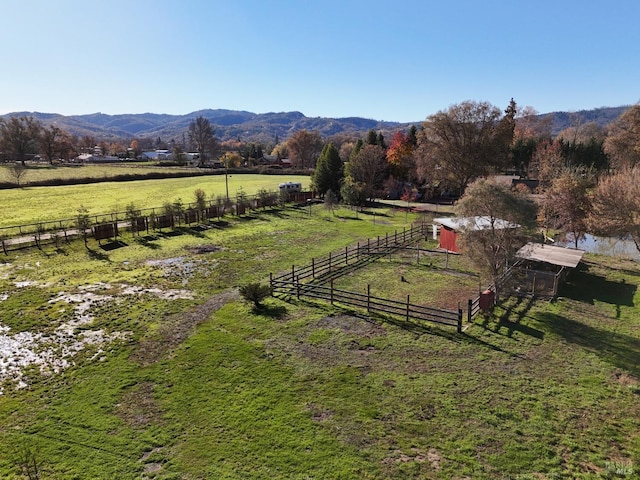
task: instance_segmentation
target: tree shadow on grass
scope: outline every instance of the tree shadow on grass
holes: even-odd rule
[[[602,302],[618,306],[626,306],[633,307],[634,303],[633,299],[637,290],[637,286],[632,284],[626,283],[624,279],[621,281],[615,281],[609,280],[603,276],[590,273],[587,265],[580,264],[576,270],[572,272],[567,282],[561,286],[559,294],[562,296],[593,305],[595,301]]]
[[[140,245],[153,250],[157,250],[162,248],[159,244],[154,242],[154,240],[157,240],[157,237],[148,235],[147,236],[139,237],[135,239],[135,242],[139,244]]]
[[[111,241],[107,243],[100,245],[100,248],[105,251],[110,251],[114,250],[128,246],[128,244],[127,243],[120,240],[115,240],[117,241]]]
[[[503,304],[503,312],[497,318],[497,322],[493,331],[501,335],[503,328],[506,329],[506,336],[512,338],[515,331],[538,339],[544,339],[544,332],[528,325],[522,322],[527,316],[535,302],[535,298],[519,296],[514,301]],[[487,319],[485,319],[485,326],[487,323]]]
[[[545,312],[536,315],[538,321],[545,325],[549,331],[555,333],[569,343],[583,347],[614,366],[627,370],[635,376],[640,376],[640,339],[627,335],[593,327],[557,314]]]
[[[261,304],[257,307],[253,307],[253,312],[258,315],[271,318],[280,319],[286,316],[288,312],[286,306],[282,305]]]
[[[97,250],[94,250],[88,247],[87,248],[87,253],[90,259],[111,262],[110,258],[109,257],[106,253],[101,252]]]

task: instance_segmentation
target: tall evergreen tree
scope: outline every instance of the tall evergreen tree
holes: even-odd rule
[[[332,143],[325,145],[320,156],[317,161],[316,168],[312,178],[314,187],[322,196],[328,191],[339,192],[344,175],[343,163],[340,157],[338,149]]]

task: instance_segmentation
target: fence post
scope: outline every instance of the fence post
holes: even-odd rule
[[[273,296],[273,274],[274,273],[270,272],[269,277],[269,281],[270,289]]]
[[[295,265],[292,265],[291,274],[291,282],[294,282],[295,280]]]
[[[297,298],[299,301],[300,297],[300,285],[299,278],[296,278],[295,281],[297,294]]]
[[[345,264],[348,264],[348,246],[346,246],[345,249]]]
[[[360,251],[360,242],[358,242],[357,245],[357,258],[359,261]]]
[[[407,297],[406,310],[406,321],[409,322],[410,314],[410,296],[408,293]]]
[[[330,282],[330,302],[332,306],[334,303],[334,282],[333,277]]]
[[[368,283],[367,288],[367,313],[370,314],[370,286]]]
[[[462,310],[460,307],[460,303],[458,303],[458,310],[457,329],[457,333],[462,333]]]
[[[2,239],[2,246],[4,254],[7,255],[7,251],[5,241],[6,240]]]
[[[316,279],[315,278],[315,259],[313,258],[311,259],[312,273],[312,278]]]
[[[469,299],[468,302],[468,315],[467,315],[469,324],[472,320],[472,307],[473,303],[471,299]]]

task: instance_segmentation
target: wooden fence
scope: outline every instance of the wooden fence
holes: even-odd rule
[[[407,321],[413,320],[424,321],[452,326],[456,326],[457,332],[461,334],[463,313],[462,309],[454,310],[449,310],[412,304],[408,294],[406,302],[372,296],[369,291],[371,287],[367,286],[367,293],[363,294],[334,288],[332,280],[328,286],[310,283],[291,282],[275,279],[271,276],[270,283],[273,295],[279,294],[295,296],[299,298],[303,296],[329,301],[332,305],[336,303],[364,309],[369,313],[379,313],[401,317]]]
[[[194,203],[186,204],[181,212],[167,215],[163,207],[140,209],[136,218],[128,218],[127,212],[114,212],[106,214],[90,215],[89,218],[91,235],[98,241],[118,235],[120,230],[129,228],[134,233],[155,229],[172,228],[176,225],[200,223],[224,216],[228,212],[235,212],[239,215],[245,214],[248,208],[254,210],[279,205],[280,199],[277,192],[265,192],[254,195],[246,195],[224,202],[219,199],[206,202],[203,210]],[[35,246],[40,247],[45,243],[58,243],[62,238],[66,243],[71,238],[82,234],[78,226],[78,218],[69,218],[58,220],[44,220],[29,224],[4,227],[0,227],[0,245],[5,254],[12,250]],[[302,199],[313,198],[313,192],[300,192]]]
[[[387,234],[383,237],[379,236],[375,239],[368,239],[366,243],[360,242],[354,247],[345,247],[344,251],[336,253],[329,253],[326,257],[318,259],[312,258],[310,264],[298,267],[293,264],[290,271],[272,278],[278,281],[297,283],[311,279],[312,282],[320,284],[329,282],[333,279],[338,278],[381,257],[389,255],[394,252],[424,239],[428,227],[424,225],[418,225],[408,229],[404,229],[400,232],[396,231],[392,234]]]
[[[364,309],[369,313],[379,313],[402,317],[407,321],[414,320],[455,326],[458,332],[462,332],[462,309],[454,310],[441,309],[411,303],[409,295],[406,302],[372,296],[368,285],[366,294],[337,289],[333,285],[334,280],[379,258],[406,247],[423,239],[428,232],[427,226],[423,224],[399,232],[374,239],[368,239],[366,243],[359,243],[354,247],[345,247],[344,251],[337,253],[330,253],[327,257],[312,260],[310,264],[299,267],[292,265],[291,271],[277,276],[270,274],[270,287],[274,295],[284,295],[300,297],[304,296]]]

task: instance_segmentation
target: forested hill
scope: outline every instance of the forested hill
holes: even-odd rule
[[[302,129],[318,131],[324,138],[338,134],[352,134],[361,135],[372,129],[377,131],[390,132],[413,125],[419,125],[425,119],[419,119],[411,123],[388,122],[357,117],[339,118],[307,117],[299,112],[287,112],[256,114],[251,112],[220,109],[206,109],[182,115],[156,114],[152,113],[109,115],[100,113],[68,116],[56,114],[32,112],[18,112],[6,115],[28,115],[40,120],[44,126],[54,124],[72,134],[80,136],[89,135],[98,139],[145,137],[149,138],[178,139],[185,135],[190,121],[199,116],[209,119],[214,127],[216,136],[221,140],[237,139],[262,143],[272,143],[276,137],[283,141],[295,132]],[[623,107],[606,107],[575,112],[556,112],[539,115],[542,117],[553,116],[552,131],[555,134],[570,126],[592,122],[605,126],[617,118],[628,106]]]
[[[142,137],[155,138],[159,137],[165,140],[179,139],[186,134],[189,124],[195,117],[202,116],[209,119],[214,128],[216,137],[221,140],[238,139],[257,142],[272,143],[276,136],[283,141],[293,133],[303,129],[317,131],[324,137],[342,133],[349,134],[357,134],[371,130],[394,131],[410,124],[379,121],[357,117],[335,118],[307,117],[299,112],[287,112],[258,114],[245,111],[238,111],[219,109],[207,109],[183,115],[156,114],[152,113],[110,115],[99,113],[83,115],[64,116],[56,114],[46,114],[35,112],[17,112],[8,115],[25,115],[32,116],[46,125],[54,124],[72,134],[80,136],[89,135],[97,139]]]

